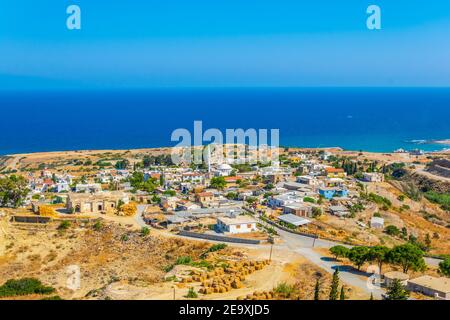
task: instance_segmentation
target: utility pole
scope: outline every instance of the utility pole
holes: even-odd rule
[[[271,235],[269,238],[269,242],[271,243],[270,253],[269,260],[271,263],[272,259],[273,247],[274,243],[274,239]]]

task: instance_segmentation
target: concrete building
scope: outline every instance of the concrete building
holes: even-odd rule
[[[371,228],[376,229],[384,229],[384,219],[380,217],[372,217],[370,223]]]
[[[348,196],[348,190],[344,188],[320,188],[319,190],[319,194],[325,198],[329,200],[330,200],[334,197],[343,197],[343,198]]]
[[[439,278],[430,276],[423,276],[418,278],[414,279],[408,281],[407,288],[410,291],[421,293],[425,295],[445,300],[450,300],[450,279],[443,277]]]
[[[329,209],[331,214],[340,217],[344,217],[349,215],[350,214],[349,210],[346,207],[342,206],[330,206],[330,208]]]
[[[257,228],[257,224],[256,220],[248,216],[238,216],[233,218],[225,217],[221,217],[217,219],[216,230],[218,232],[228,233],[232,234],[236,234],[254,232],[258,230]]]
[[[321,185],[321,181],[317,179],[317,177],[306,175],[308,176],[299,176],[296,178],[296,182],[307,185],[312,186],[319,186]]]
[[[298,203],[294,203],[283,207],[283,214],[292,214],[301,217],[312,217],[312,208],[313,207]]]
[[[76,186],[76,190],[74,190],[78,193],[84,192],[89,193],[94,193],[102,191],[102,188],[100,184],[96,183],[91,183],[93,184],[77,184]]]
[[[307,219],[299,217],[295,215],[291,214],[283,214],[285,215],[280,215],[278,218],[279,221],[292,225],[296,227],[303,226],[309,224],[311,221]]]
[[[326,176],[329,178],[345,178],[347,175],[345,171],[343,169],[339,168],[327,167],[325,170]]]
[[[67,203],[66,207],[69,212],[78,213],[88,214],[93,213],[99,213],[114,212],[118,209],[119,203],[127,204],[129,201],[128,195],[126,193],[119,191],[110,191],[110,192],[86,193],[68,193]]]
[[[383,182],[384,180],[384,175],[381,173],[363,173],[363,180],[367,182],[373,182],[371,183],[379,182]]]
[[[214,194],[211,192],[202,192],[195,194],[195,198],[196,202],[200,203],[202,207],[207,208],[205,207],[210,207],[216,202]]]
[[[384,283],[385,287],[389,287],[393,284],[394,280],[399,280],[402,285],[406,287],[409,279],[409,276],[406,274],[402,272],[394,271],[390,272],[388,272],[384,274]]]

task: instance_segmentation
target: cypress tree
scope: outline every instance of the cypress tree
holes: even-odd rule
[[[330,292],[329,296],[329,300],[337,300],[338,298],[339,277],[339,271],[340,270],[336,269],[333,275],[333,277]]]
[[[340,300],[344,300],[346,299],[345,295],[344,286],[341,287],[340,296]]]
[[[319,293],[320,295],[320,284],[319,279],[317,279],[315,287],[314,296],[314,300],[320,300]]]
[[[370,300],[374,300],[373,293],[371,293]]]
[[[409,297],[409,292],[405,290],[403,286],[399,280],[395,279],[391,286],[389,288],[387,292],[387,300],[407,300]]]

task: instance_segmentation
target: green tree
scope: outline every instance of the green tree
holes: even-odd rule
[[[220,190],[223,190],[225,188],[226,184],[225,178],[223,177],[213,177],[210,182],[210,186],[213,188]]]
[[[360,246],[359,247],[355,247],[351,248],[348,254],[348,257],[351,262],[356,266],[358,270],[360,270],[362,266],[369,258],[369,247]]]
[[[443,275],[447,277],[450,277],[450,256],[447,256],[446,259],[439,264],[439,272]]]
[[[373,293],[371,293],[369,301],[370,300],[374,300],[374,298]]]
[[[373,261],[377,263],[378,265],[380,274],[382,274],[382,268],[384,263],[389,261],[388,260],[388,254],[390,250],[390,249],[384,246],[376,246],[369,249],[368,258],[369,261]]]
[[[115,165],[115,168],[118,170],[124,170],[128,168],[130,163],[129,162],[127,159],[122,159],[118,161],[117,161]]]
[[[409,297],[409,292],[405,290],[399,279],[394,279],[392,285],[388,288],[386,300],[407,300]]]
[[[156,189],[157,185],[157,181],[155,179],[151,178],[145,180],[144,174],[141,172],[134,172],[130,178],[129,179],[131,185],[134,189],[148,192],[152,192]]]
[[[321,216],[322,214],[322,209],[318,207],[312,207],[312,216],[315,218],[317,218]]]
[[[397,246],[390,250],[387,256],[387,258],[390,263],[398,265],[402,267],[404,273],[406,273],[410,270],[418,271],[422,271],[426,269],[426,265],[423,257],[424,253],[420,248],[413,244],[408,243],[403,245]]]
[[[0,178],[0,207],[11,207],[16,208],[22,205],[29,191],[27,187],[27,183],[24,177],[20,176],[12,175],[8,177]]]
[[[230,200],[233,200],[237,198],[238,196],[238,194],[234,192],[230,192],[228,193],[227,193],[225,197]]]
[[[336,300],[338,299],[338,295],[339,281],[340,283],[339,276],[339,271],[340,270],[336,269],[333,275],[331,287],[330,289],[329,300]]]
[[[347,257],[348,253],[349,253],[349,249],[348,248],[341,245],[337,245],[339,246],[335,246],[329,249],[330,253],[334,255],[336,260],[337,260],[341,257],[343,258]]]
[[[341,287],[340,296],[340,300],[344,300],[346,299],[345,295],[345,291],[344,286]]]
[[[400,235],[400,231],[397,227],[393,225],[390,225],[386,227],[384,231],[387,234],[391,236],[396,236]]]

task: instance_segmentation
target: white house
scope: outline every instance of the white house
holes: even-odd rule
[[[59,193],[63,192],[67,192],[70,191],[70,186],[68,182],[64,180],[59,180],[56,184],[56,191]]]
[[[303,202],[302,194],[296,191],[292,191],[283,194],[274,196],[268,199],[268,202],[269,206],[276,207],[283,207],[290,204],[299,203]]]
[[[221,217],[217,219],[216,231],[225,233],[236,234],[253,232],[257,231],[257,224],[256,220],[248,216],[238,216],[233,218],[225,217]]]
[[[91,183],[93,184],[77,184],[76,187],[76,192],[78,193],[83,192],[92,193],[96,193],[102,191],[102,188],[100,184],[96,183]]]
[[[372,217],[370,223],[371,228],[378,229],[383,229],[384,227],[384,219],[379,217]]]
[[[372,173],[363,173],[363,180],[369,182],[383,182],[384,180],[384,176],[382,173],[378,173],[374,172]]]
[[[305,176],[298,176],[296,179],[297,182],[299,183],[308,185],[313,186],[317,186],[321,185],[321,181],[316,178],[317,177],[307,175]]]

